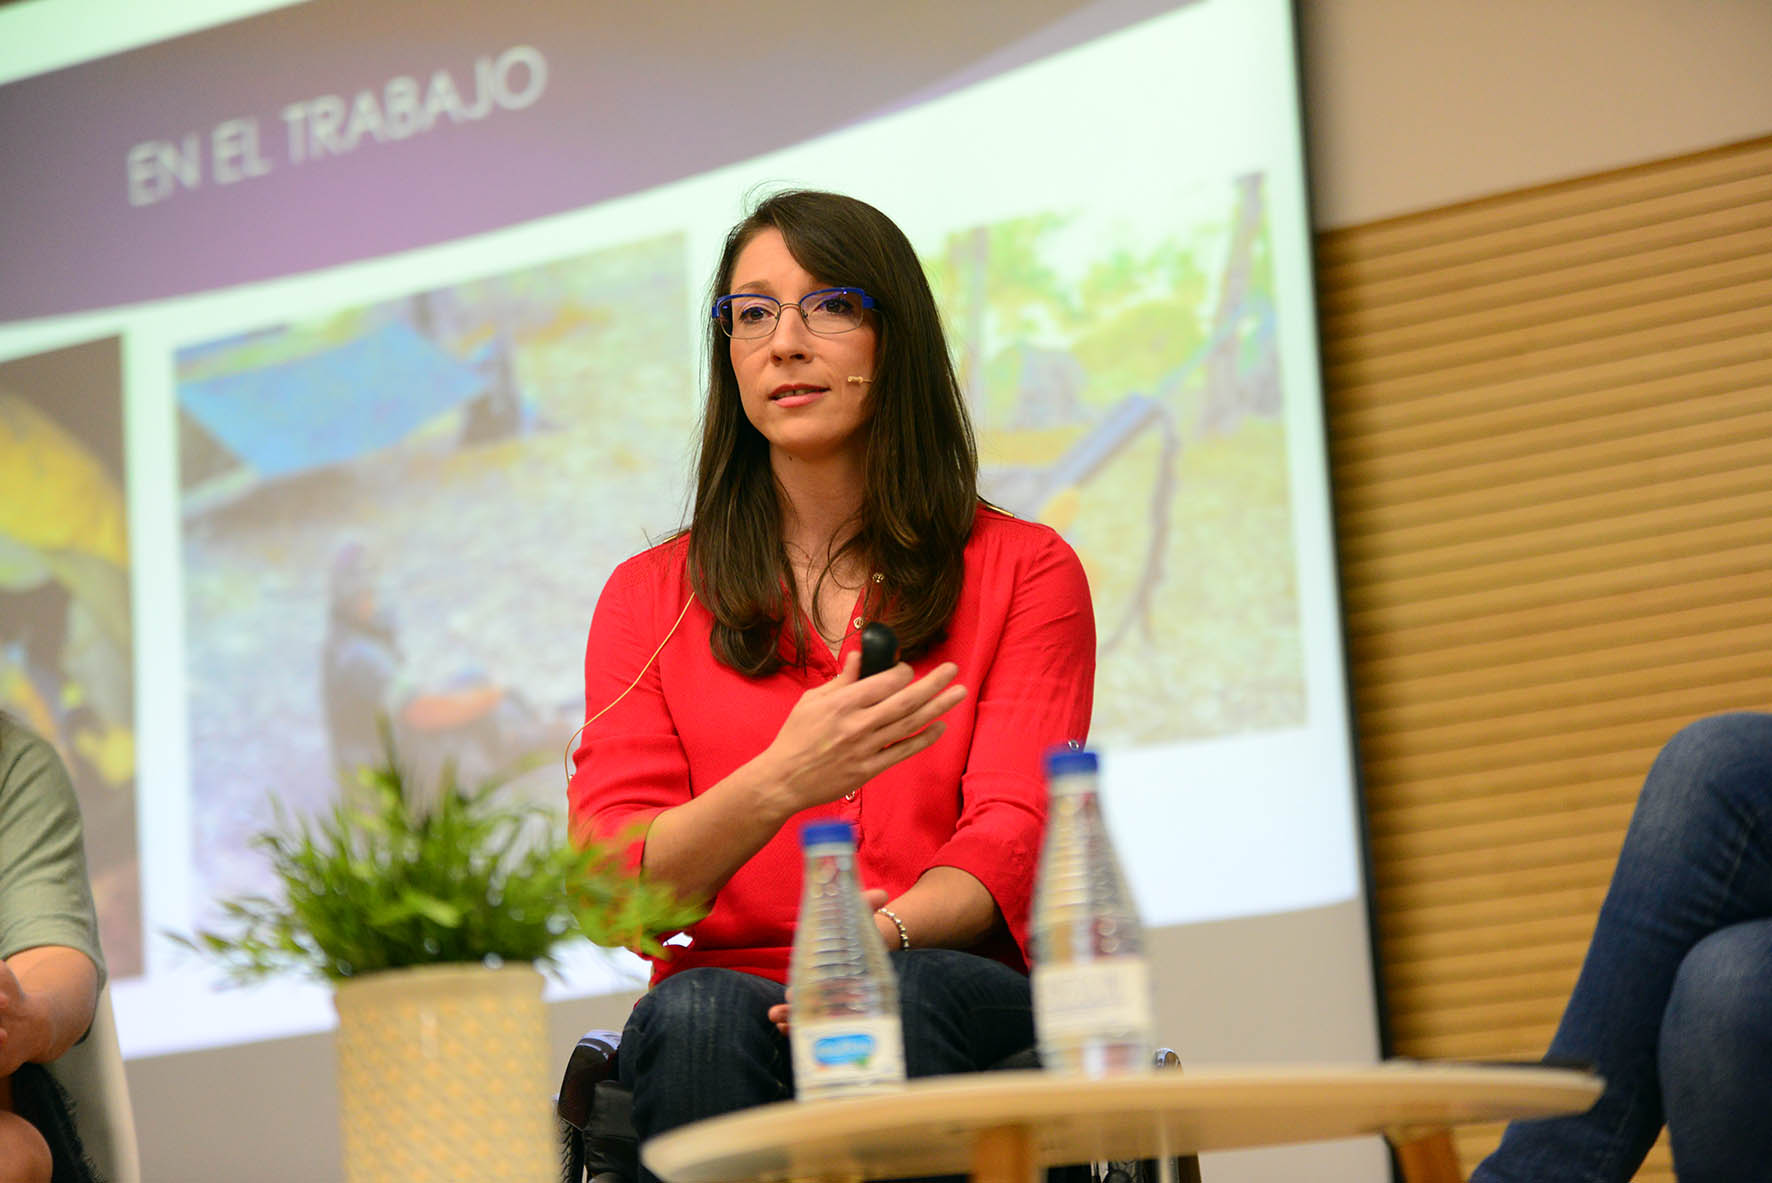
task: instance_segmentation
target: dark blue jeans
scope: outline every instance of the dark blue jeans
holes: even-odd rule
[[[794,1096],[789,1045],[765,1016],[769,1007],[785,999],[782,985],[753,975],[717,968],[696,968],[668,977],[639,1000],[626,1025],[617,1062],[620,1079],[633,1092],[633,1122],[641,1140],[696,1120]],[[1034,1038],[1029,979],[998,962],[961,951],[915,949],[891,953],[899,984],[907,1075],[917,1077],[979,1071],[1031,1046]],[[642,1169],[643,1183],[653,1183],[654,1176]]]
[[[1472,1174],[1472,1183],[1623,1183],[1632,1176],[1666,1121],[1677,1174],[1683,1183],[1751,1183],[1772,1180],[1772,715],[1737,713],[1703,719],[1683,729],[1662,750],[1645,781],[1582,969],[1547,1057],[1591,1062],[1607,1081],[1601,1100],[1586,1115],[1512,1123],[1498,1149]]]

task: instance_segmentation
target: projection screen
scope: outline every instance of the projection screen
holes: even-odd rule
[[[503,694],[496,725],[418,741],[414,758],[484,770],[529,749],[554,755],[511,790],[562,809],[561,749],[582,715],[582,646],[595,597],[614,564],[678,528],[702,381],[705,302],[722,235],[757,194],[792,185],[839,189],[884,209],[917,244],[940,301],[979,437],[986,496],[1060,530],[1084,560],[1101,643],[1092,744],[1104,753],[1105,807],[1155,948],[1160,1030],[1187,1062],[1369,1060],[1380,1054],[1325,463],[1292,9],[1284,0],[1024,0],[1014,5],[629,4],[212,0],[164,7],[35,0],[0,16],[0,703],[57,740],[78,778],[122,1041],[131,1065],[151,1178],[336,1178],[326,989],[295,981],[232,990],[166,938],[216,919],[216,900],[270,886],[252,837],[281,805],[303,814],[336,798],[322,668],[339,572],[362,560],[414,691],[493,687]],[[616,1024],[644,981],[635,957],[581,948],[550,987],[563,1059],[576,1024]],[[1211,1179],[1386,1177],[1377,1143],[1209,1157]]]

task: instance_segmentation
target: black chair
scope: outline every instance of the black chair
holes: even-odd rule
[[[620,1032],[594,1029],[581,1036],[568,1059],[555,1107],[562,1126],[562,1183],[631,1183],[638,1178],[638,1140],[631,1120],[631,1094],[616,1078],[616,1056],[620,1040]]]
[[[562,1183],[634,1183],[638,1178],[638,1139],[632,1123],[631,1094],[620,1082],[615,1071],[621,1033],[594,1029],[579,1038],[566,1067],[555,1108],[562,1125]],[[1088,1168],[1090,1183],[1160,1183],[1163,1173],[1157,1160],[1092,1163]],[[1190,1155],[1173,1159],[1173,1183],[1201,1183],[1197,1159]],[[994,1065],[993,1070],[1039,1069],[1036,1052],[1031,1047]],[[1164,1047],[1154,1054],[1158,1068],[1180,1069],[1179,1055]]]

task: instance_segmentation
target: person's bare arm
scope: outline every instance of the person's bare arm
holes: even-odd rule
[[[52,1156],[47,1143],[35,1126],[11,1111],[12,1103],[9,1078],[0,1077],[0,1178],[10,1183],[52,1183],[54,1166]]]
[[[401,721],[408,726],[421,731],[434,731],[463,726],[478,720],[497,708],[503,697],[503,689],[496,687],[482,687],[453,692],[438,692],[422,694],[412,699],[401,712]]]
[[[0,1076],[10,1076],[22,1063],[53,1061],[75,1044],[92,1024],[100,983],[97,969],[88,955],[69,947],[49,945],[24,950],[0,962]]]
[[[926,871],[909,890],[882,905],[898,916],[912,947],[964,949],[972,947],[1002,921],[997,904],[983,884],[969,872],[953,867],[935,866]],[[876,910],[874,919],[883,939],[892,950],[902,946],[896,923]]]

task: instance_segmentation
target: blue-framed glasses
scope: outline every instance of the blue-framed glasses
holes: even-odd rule
[[[855,330],[863,323],[865,309],[877,307],[875,300],[859,287],[838,287],[812,291],[790,306],[768,295],[743,293],[720,296],[713,304],[712,317],[731,338],[746,339],[768,337],[774,332],[784,307],[798,307],[808,330],[819,335],[835,335]]]

